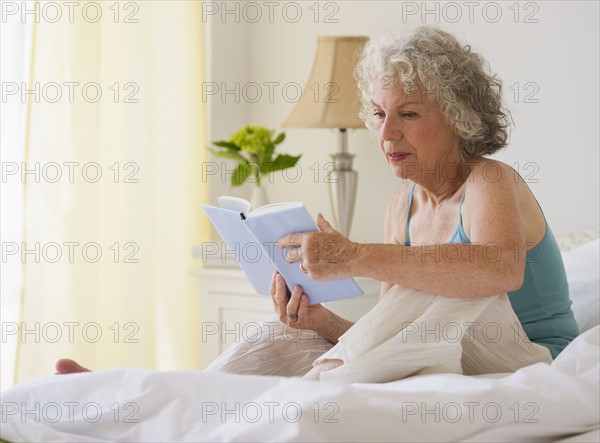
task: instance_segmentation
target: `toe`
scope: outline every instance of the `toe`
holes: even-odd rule
[[[56,364],[56,370],[58,374],[65,374],[85,372],[90,372],[90,370],[82,366],[73,360],[69,359],[59,359]]]

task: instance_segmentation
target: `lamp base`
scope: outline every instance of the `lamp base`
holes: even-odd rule
[[[328,176],[330,199],[333,212],[334,222],[338,230],[345,236],[349,235],[353,214],[356,195],[358,173],[352,169],[352,161],[354,156],[345,152],[341,152],[330,155],[336,164],[336,169],[330,172]]]

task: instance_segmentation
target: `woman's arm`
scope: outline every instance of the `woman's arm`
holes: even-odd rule
[[[326,280],[355,276],[362,276],[442,295],[457,297],[483,297],[516,290],[522,285],[525,265],[525,239],[516,195],[514,175],[508,166],[495,162],[502,170],[501,174],[482,173],[482,165],[475,167],[472,180],[468,185],[469,212],[463,215],[463,223],[469,226],[468,233],[473,244],[440,244],[417,246],[406,246],[395,244],[359,244],[350,241],[336,231],[320,215],[318,222],[321,231],[316,233],[292,234],[285,245],[301,245],[303,264],[313,279]],[[291,260],[299,259],[292,254]]]
[[[438,244],[414,246],[359,244],[357,251],[356,270],[372,277],[437,294],[458,297],[483,297],[516,290],[523,284],[526,246],[524,229],[519,210],[515,172],[508,166],[498,162],[482,162],[474,167],[468,185],[469,210],[463,212],[463,226],[467,227],[472,244]]]

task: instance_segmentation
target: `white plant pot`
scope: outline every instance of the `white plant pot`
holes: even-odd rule
[[[252,209],[258,208],[265,205],[269,204],[269,202],[266,190],[264,186],[255,186],[252,195],[250,203],[251,203]]]

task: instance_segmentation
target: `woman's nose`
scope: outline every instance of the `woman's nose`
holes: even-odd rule
[[[384,141],[388,141],[397,140],[402,137],[401,132],[393,120],[393,119],[386,117],[382,125],[381,130],[381,136]]]

